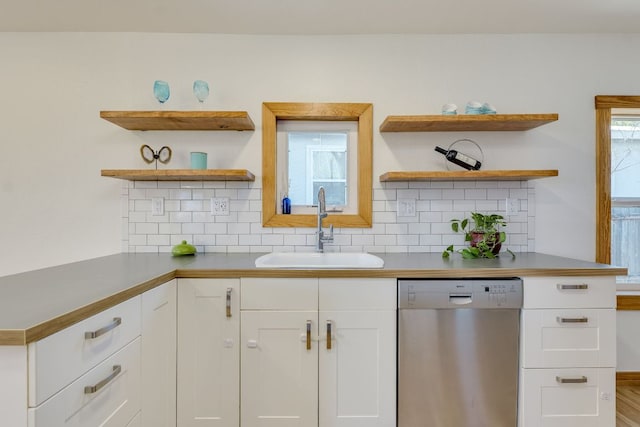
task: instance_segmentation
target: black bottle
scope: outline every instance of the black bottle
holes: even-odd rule
[[[468,170],[479,170],[481,166],[481,162],[469,156],[455,150],[446,150],[440,147],[436,146],[434,150],[446,156],[447,160]]]

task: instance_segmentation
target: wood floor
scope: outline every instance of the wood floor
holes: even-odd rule
[[[617,385],[617,389],[616,406],[617,410],[616,419],[616,427],[640,427],[640,383],[636,383],[634,384]]]

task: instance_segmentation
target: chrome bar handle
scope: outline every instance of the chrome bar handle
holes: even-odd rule
[[[586,290],[590,287],[589,286],[588,284],[557,284],[557,289],[560,290]]]
[[[121,370],[121,365],[114,365],[112,372],[109,376],[92,386],[85,386],[84,391],[85,394],[91,394],[95,393],[101,389],[105,386],[120,374]]]
[[[327,340],[326,349],[331,351],[332,347],[332,322],[331,320],[327,320],[326,325],[326,342]]]
[[[306,325],[306,348],[307,350],[311,350],[311,328],[312,322],[311,320],[307,320]]]
[[[567,378],[559,376],[556,376],[556,380],[558,383],[565,384],[570,384],[587,383],[588,381],[587,377],[583,376],[576,378]]]
[[[85,332],[84,339],[93,339],[101,336],[110,331],[118,326],[122,323],[122,319],[119,317],[115,317],[112,322],[108,325],[97,330]]]
[[[558,323],[588,323],[589,320],[588,317],[570,318],[568,318],[557,316],[556,319]]]
[[[226,291],[226,317],[228,318],[232,317],[231,310],[231,296],[232,288],[227,288]]]

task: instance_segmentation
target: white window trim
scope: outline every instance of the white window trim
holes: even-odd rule
[[[347,172],[349,172],[348,163],[349,165],[348,147],[345,151],[341,146],[328,146],[316,145],[307,147],[307,171],[314,171],[314,158],[313,153],[326,151],[327,152],[342,152],[346,151],[347,164]],[[314,183],[318,181],[331,182],[344,182],[347,189],[347,195],[349,195],[348,186],[348,178],[340,179],[322,179],[312,176],[307,182],[306,194],[307,198],[306,203],[309,206],[313,204],[313,191]],[[336,207],[344,209],[347,206],[338,206]]]

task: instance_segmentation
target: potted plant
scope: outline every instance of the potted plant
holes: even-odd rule
[[[451,227],[454,232],[461,232],[465,234],[465,242],[469,242],[469,247],[457,250],[464,259],[485,258],[496,258],[500,251],[502,244],[506,238],[506,232],[500,231],[500,227],[508,225],[503,216],[496,214],[484,214],[476,212],[471,212],[471,221],[466,218],[461,220],[457,219],[451,219]],[[454,246],[450,245],[442,254],[443,258],[448,258],[454,251]],[[507,249],[508,253],[515,257],[514,253]]]

